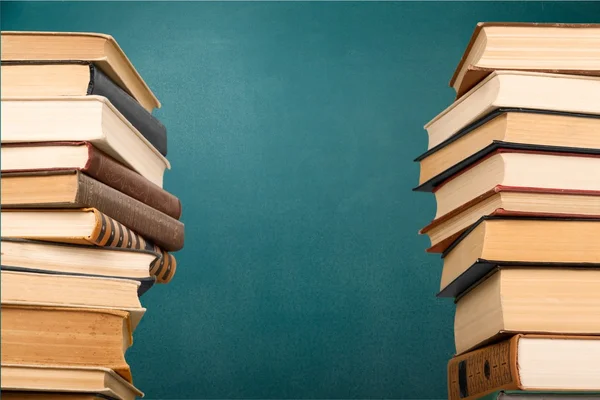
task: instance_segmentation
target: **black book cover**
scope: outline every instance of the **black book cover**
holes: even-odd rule
[[[600,155],[600,149],[576,148],[558,146],[536,145],[498,141],[493,141],[492,143],[481,150],[458,163],[419,186],[413,189],[413,191],[430,192],[450,178],[467,168],[473,165],[492,153],[498,150],[524,151],[540,153],[562,153],[573,154],[596,155]]]
[[[576,154],[600,154],[600,149],[584,148],[576,148],[560,146],[538,145],[527,144],[498,141],[493,141],[489,145],[475,153],[422,184],[414,188],[412,191],[431,192],[438,186],[451,177],[474,164],[495,151],[501,149],[543,152],[569,153]],[[443,148],[497,117],[508,112],[514,112],[536,114],[561,115],[574,117],[589,118],[600,118],[600,115],[570,113],[557,111],[541,110],[518,108],[499,108],[489,113],[461,130],[450,138],[419,156],[413,161],[418,162]]]
[[[437,294],[437,297],[452,298],[458,299],[475,287],[498,269],[517,266],[538,267],[542,268],[550,266],[554,267],[571,268],[600,268],[600,263],[575,263],[553,262],[534,262],[512,261],[477,259],[468,269]],[[486,220],[548,220],[598,222],[600,219],[594,218],[560,217],[526,216],[491,216],[487,215],[482,217],[464,232],[442,253],[441,258],[445,257],[464,239],[478,226]]]
[[[2,61],[2,65],[33,64],[37,65],[52,64],[69,64],[88,65],[90,69],[90,79],[87,90],[87,95],[96,95],[105,97],[163,156],[167,156],[167,134],[165,126],[155,117],[143,107],[130,95],[114,82],[97,67],[92,63],[86,61],[66,60],[46,60],[42,61]]]
[[[165,157],[167,154],[167,134],[165,126],[156,118],[139,104],[137,101],[117,85],[99,69],[90,63],[90,83],[88,89],[88,95],[97,95],[106,97],[141,134]]]
[[[492,260],[479,259],[474,263],[464,272],[435,296],[441,298],[454,298],[456,302],[467,293],[497,271],[501,269],[520,267],[537,268],[548,268],[546,267],[569,269],[600,269],[600,263],[578,263],[546,262],[498,261]]]

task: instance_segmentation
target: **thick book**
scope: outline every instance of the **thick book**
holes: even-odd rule
[[[167,251],[175,251],[183,247],[183,236],[179,237],[176,231],[170,231],[171,236],[160,236],[168,241],[157,243],[149,242],[145,238],[121,223],[93,208],[71,209],[12,209],[6,208],[1,211],[2,224],[0,226],[2,238],[17,238],[108,247],[151,250],[157,255],[162,255],[156,267],[161,269],[153,272],[157,275],[158,282],[169,281],[175,272],[176,266],[175,257]],[[156,226],[149,226],[153,229],[157,229]]]
[[[462,354],[498,341],[517,333],[540,333],[556,335],[600,335],[600,291],[600,269],[572,268],[516,266],[512,268],[502,268],[470,290],[456,302],[456,311],[454,321],[454,337],[456,354]]]
[[[148,112],[152,112],[154,108],[160,108],[160,102],[140,75],[126,55],[112,36],[99,33],[65,32],[17,31],[1,31],[1,61],[84,61],[93,62],[108,76],[124,90],[134,97]]]
[[[595,152],[600,148],[600,136],[594,133],[600,129],[600,115],[568,113],[559,111],[540,110],[517,108],[499,108],[486,115],[463,129],[437,146],[416,158],[420,165],[420,173],[419,184],[424,186],[431,181],[437,181],[436,177],[469,159],[476,155],[480,155],[494,144],[500,143],[522,144],[547,148],[560,149],[564,151]]]
[[[443,264],[440,287],[440,292],[446,290],[453,282],[456,286],[457,280],[462,280],[462,287],[464,280],[471,281],[476,271],[482,271],[481,264],[509,264],[517,265],[538,264],[575,267],[580,266],[597,267],[600,262],[600,218],[582,218],[527,216],[485,216],[466,231],[442,254]]]
[[[8,143],[67,141],[87,141],[118,161],[129,167],[162,188],[165,169],[171,169],[168,161],[104,96],[90,95],[88,96],[66,96],[30,98],[3,97],[1,101],[2,112],[1,125],[1,142],[3,146]]]
[[[126,92],[117,85],[93,63],[84,62],[2,62],[1,68],[2,83],[1,92],[3,97],[43,97],[95,95],[106,97],[125,118],[163,155],[167,156],[167,132],[165,126]]]
[[[80,308],[94,308],[122,310],[130,313],[132,333],[141,320],[146,310],[141,304],[137,293],[140,283],[132,280],[97,277],[20,272],[3,269],[0,274],[1,278],[1,304],[20,304],[24,305],[37,304],[42,304],[46,306]]]
[[[465,51],[450,81],[449,85],[455,89],[457,98],[464,94],[494,70],[522,70],[565,74],[600,75],[600,60],[597,56],[597,51],[600,46],[600,24],[529,23],[484,22],[477,24]]]
[[[99,181],[147,205],[176,219],[181,217],[182,209],[181,202],[177,197],[161,188],[147,179],[118,162],[101,151],[88,142],[43,142],[41,143],[13,143],[3,144],[0,149],[0,159],[3,178],[9,173],[39,174],[52,174],[60,171],[79,170]]]
[[[499,185],[523,188],[529,188],[574,191],[600,191],[600,158],[600,154],[551,152],[552,151],[499,149],[473,165],[453,176],[442,184],[435,188],[434,193],[437,208],[435,218],[439,218],[470,202]]]
[[[431,253],[442,253],[466,230],[482,218],[486,216],[537,216],[562,217],[600,218],[600,191],[575,191],[571,190],[523,187],[516,187],[497,185],[488,191],[448,213],[436,219],[420,230],[418,234],[427,235],[430,239],[432,246],[426,250]]]
[[[118,310],[83,308],[64,308],[43,306],[2,304],[1,347],[0,357],[2,364],[33,365],[50,365],[110,368],[131,384],[132,378],[130,368],[125,359],[125,352],[132,344],[131,325],[128,312]]]
[[[1,201],[3,209],[22,208],[54,209],[71,208],[95,208],[107,216],[116,220],[145,238],[168,250],[178,250],[183,246],[184,228],[183,223],[78,171],[55,171],[42,175],[21,175],[3,174],[0,182],[2,190],[2,196]]]
[[[499,108],[523,108],[600,115],[600,77],[550,74],[520,71],[494,71],[469,92],[453,103],[424,126],[427,132],[429,139],[428,149],[435,147],[457,133],[465,127],[489,113]]]
[[[574,336],[528,335],[518,334],[509,339],[451,359],[448,364],[448,400],[475,400],[501,390],[546,391],[555,391],[557,396],[545,394],[549,397],[530,397],[523,393],[518,396],[498,396],[497,399],[575,399],[582,400],[586,397],[577,397],[568,392],[576,392],[589,398],[597,398],[600,391],[600,362],[600,336]]]
[[[11,364],[3,362],[0,369],[2,391],[2,398],[6,391],[36,392],[46,394],[63,392],[83,395],[93,393],[119,400],[134,400],[145,395],[142,392],[109,368],[86,366],[65,365]]]

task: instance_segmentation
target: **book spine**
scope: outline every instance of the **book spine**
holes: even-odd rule
[[[99,95],[107,98],[111,103],[163,156],[167,156],[167,134],[165,126],[149,112],[137,101],[116,84],[98,68],[90,63],[90,84],[88,88],[88,95]]]
[[[99,181],[143,203],[176,219],[181,217],[182,209],[180,200],[176,197],[156,185],[142,176],[126,167],[94,147],[91,143],[86,142],[85,144],[88,148],[88,162],[83,171]]]
[[[85,207],[94,208],[112,219],[108,223],[115,220],[131,230],[148,239],[160,247],[168,251],[177,251],[183,247],[184,235],[184,226],[181,222],[150,207],[143,203],[83,174],[78,171],[78,189],[75,202]],[[126,234],[123,230],[110,229],[105,233],[112,236],[103,236],[107,243],[112,243],[117,247],[123,247],[123,242],[127,242],[128,237],[120,237],[117,233]]]
[[[448,362],[448,400],[474,400],[492,392],[500,390],[518,390],[520,385],[516,362],[517,343],[519,335],[512,338],[453,358]]]
[[[174,275],[176,268],[176,261],[173,255],[162,249],[153,243],[144,239],[142,236],[133,231],[123,224],[109,217],[101,212],[96,212],[96,217],[97,225],[92,236],[87,239],[92,243],[101,247],[112,247],[153,251],[157,257],[150,265],[150,274],[155,277],[157,283],[168,283]]]

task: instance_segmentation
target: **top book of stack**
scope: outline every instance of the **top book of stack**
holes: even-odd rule
[[[493,71],[502,70],[517,70],[535,72],[557,73],[600,76],[600,24],[513,23],[479,23],[474,31],[469,43],[450,81],[449,85],[455,89],[457,100],[480,82]]]
[[[95,64],[111,79],[140,103],[150,113],[156,108],[160,108],[161,104],[145,82],[112,36],[97,33],[61,32],[52,32],[2,31],[1,61],[28,61],[32,62],[49,61],[87,61]]]

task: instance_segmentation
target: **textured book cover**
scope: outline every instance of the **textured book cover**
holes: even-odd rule
[[[168,251],[177,251],[183,247],[184,239],[184,224],[177,220],[148,206],[143,203],[120,192],[78,171],[72,172],[67,172],[54,172],[54,175],[73,179],[76,186],[75,198],[66,199],[58,198],[54,201],[49,201],[49,195],[52,189],[43,184],[44,180],[35,176],[29,176],[19,181],[24,185],[30,180],[37,180],[38,184],[36,194],[44,195],[45,200],[39,200],[34,196],[21,195],[13,197],[12,194],[17,193],[20,186],[11,183],[10,177],[4,175],[2,181],[2,190],[5,194],[2,198],[2,206],[4,210],[15,209],[27,209],[31,208],[42,209],[94,208],[112,220],[119,221],[129,231],[133,231]],[[53,174],[46,174],[47,178]],[[33,193],[33,189],[29,190]]]
[[[448,400],[475,400],[491,394],[495,392],[524,390],[519,373],[518,351],[518,345],[521,338],[540,338],[550,339],[554,338],[571,339],[599,340],[595,337],[585,336],[518,334],[511,338],[470,352],[453,358],[449,361],[447,370],[448,378]],[[588,396],[593,392],[587,391]],[[535,388],[526,388],[530,390]]]
[[[39,175],[52,173],[63,170],[67,171],[77,169],[99,181],[147,205],[176,219],[181,218],[182,208],[181,203],[177,197],[161,188],[144,177],[123,165],[101,151],[88,142],[40,142],[38,143],[10,143],[2,144],[4,148],[19,147],[33,147],[62,146],[83,147],[87,148],[88,154],[87,162],[81,167],[75,165],[68,168],[61,168],[18,170],[2,169],[2,176],[19,173]]]

